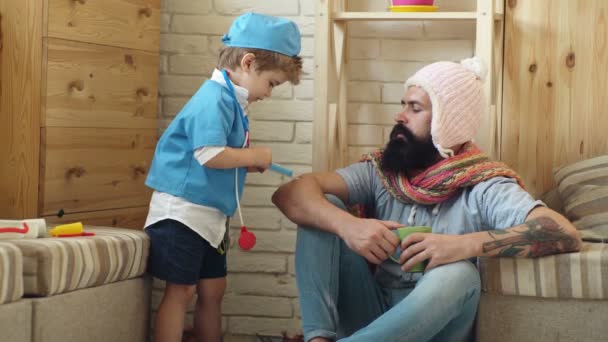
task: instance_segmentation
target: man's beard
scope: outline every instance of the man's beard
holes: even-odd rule
[[[384,171],[398,174],[410,169],[425,169],[436,163],[439,157],[439,153],[433,144],[431,137],[423,141],[418,140],[410,130],[401,124],[396,124],[391,132],[390,139],[383,152],[382,164],[381,166]],[[398,138],[399,135],[403,136]]]

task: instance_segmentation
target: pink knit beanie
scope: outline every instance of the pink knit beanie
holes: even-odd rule
[[[473,139],[481,123],[482,115],[485,109],[485,101],[483,93],[482,83],[487,71],[485,65],[478,57],[463,60],[459,63],[449,62],[437,62],[423,67],[405,82],[405,90],[412,86],[417,86],[426,91],[431,101],[432,107],[431,135],[434,144],[443,158],[447,158],[454,155],[451,147],[465,143]]]

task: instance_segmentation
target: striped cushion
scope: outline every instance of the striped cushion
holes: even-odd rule
[[[498,294],[528,296],[551,298],[602,299],[608,299],[608,243],[584,243],[582,250],[578,253],[561,254],[532,259],[522,258],[479,258],[479,267],[484,291]]]
[[[8,243],[0,242],[0,304],[12,302],[17,300],[23,296],[23,287],[22,268],[23,258],[21,252],[15,245]]]
[[[556,170],[555,177],[563,204],[565,214],[581,232],[583,240],[608,242],[608,155],[598,157],[578,162]]]
[[[136,277],[143,274],[145,270],[149,248],[149,240],[146,233],[142,231],[116,228],[86,227],[86,231],[93,232],[97,235],[90,237],[51,238],[12,240],[11,242],[20,248],[24,258],[23,273],[25,295],[46,296],[102,285]]]

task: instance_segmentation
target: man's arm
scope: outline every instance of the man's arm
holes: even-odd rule
[[[346,204],[348,201],[348,190],[345,182],[340,175],[334,172],[327,172],[325,173],[311,173],[305,174],[279,187],[272,197],[273,203],[293,222],[301,225],[312,226],[327,231],[338,234],[339,227],[344,225],[351,219],[351,215],[333,205],[326,199],[325,194],[333,194]]]
[[[325,198],[325,194],[331,194],[336,196],[344,202],[348,204],[348,187],[342,176],[335,172],[327,172],[325,173],[311,173],[303,175],[290,182],[283,185],[273,194],[272,201],[289,219],[300,225],[313,227],[330,232],[342,238],[351,249],[371,262],[378,264],[394,252],[399,243],[399,239],[388,228],[396,228],[404,225],[396,222],[384,221],[369,219],[360,219],[335,206]]]
[[[581,239],[577,230],[568,220],[558,213],[545,207],[537,207],[529,213],[524,224],[502,230],[496,230],[459,235],[419,234],[412,234],[402,242],[403,252],[401,256],[402,269],[407,270],[417,263],[429,258],[428,270],[440,265],[479,256],[502,257],[537,257],[560,253],[579,251],[582,245]]]
[[[554,211],[545,207],[537,207],[528,215],[524,224],[505,230],[496,230],[488,231],[486,236],[482,236],[481,250],[479,256],[518,257],[539,257],[553,254],[578,251],[582,245],[582,241],[578,232],[574,226],[566,218]]]

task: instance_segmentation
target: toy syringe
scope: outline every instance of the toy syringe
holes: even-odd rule
[[[284,175],[289,177],[293,177],[293,171],[282,166],[274,163],[272,163],[269,168],[269,169],[273,171]]]

